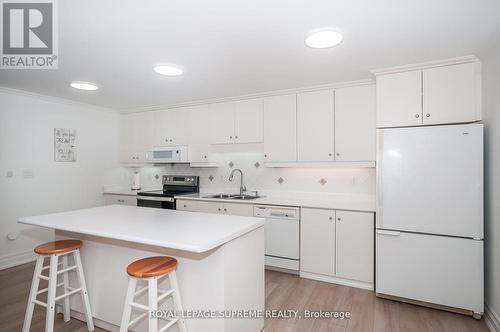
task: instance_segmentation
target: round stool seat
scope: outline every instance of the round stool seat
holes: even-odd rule
[[[127,272],[130,276],[138,278],[146,278],[160,276],[167,274],[176,269],[177,264],[177,260],[171,257],[165,256],[155,256],[137,260],[127,266]]]
[[[78,249],[82,246],[82,241],[78,240],[61,240],[59,241],[50,242],[37,246],[34,250],[34,252],[41,255],[45,255],[60,254],[72,251]]]

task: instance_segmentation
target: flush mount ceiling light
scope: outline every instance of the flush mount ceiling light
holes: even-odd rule
[[[341,43],[343,39],[343,37],[341,33],[337,31],[331,30],[322,30],[324,31],[319,31],[311,34],[305,39],[305,43],[308,47],[321,49],[325,48],[329,48],[337,45]]]
[[[173,65],[158,65],[153,68],[156,73],[167,76],[178,76],[182,74],[184,72],[183,71],[179,66]]]
[[[98,90],[99,88],[96,84],[88,82],[75,81],[70,83],[70,86],[76,89],[85,90]]]

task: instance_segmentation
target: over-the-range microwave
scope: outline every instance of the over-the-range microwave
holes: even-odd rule
[[[152,151],[146,152],[146,161],[153,163],[168,163],[183,162],[187,162],[188,158],[188,150],[187,146],[172,146],[168,147],[154,147]]]

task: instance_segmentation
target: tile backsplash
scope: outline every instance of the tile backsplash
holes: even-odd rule
[[[166,174],[193,175],[200,175],[200,189],[204,192],[211,192],[223,190],[238,190],[240,181],[239,174],[235,174],[233,182],[228,180],[231,169],[240,168],[244,174],[244,183],[249,191],[253,190],[266,191],[291,191],[337,193],[362,194],[375,194],[375,168],[341,168],[337,167],[321,168],[273,168],[265,167],[263,153],[240,152],[214,154],[213,159],[219,162],[220,166],[216,168],[192,168],[187,164],[168,164],[163,166],[134,168],[124,167],[117,169],[113,175],[114,185],[130,185],[134,171],[138,170],[141,175],[141,182],[143,187],[161,186],[161,177]]]

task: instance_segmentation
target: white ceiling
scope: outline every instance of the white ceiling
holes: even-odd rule
[[[118,109],[123,109],[174,104],[204,99],[217,98],[313,85],[370,78],[369,69],[480,53],[490,44],[500,40],[500,0],[494,0],[210,0],[127,0],[113,1],[91,0],[59,1],[59,70],[0,70],[0,85]],[[336,27],[344,34],[343,44],[331,49],[316,50],[304,47],[304,38],[309,32],[322,27]],[[164,62],[180,64],[184,70],[184,75],[177,77],[162,77],[152,70],[153,65]],[[97,91],[80,91],[70,88],[68,84],[73,80],[96,82],[101,88]]]

